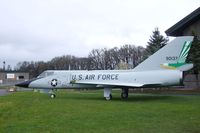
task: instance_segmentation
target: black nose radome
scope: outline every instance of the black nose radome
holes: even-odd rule
[[[42,79],[40,78],[34,78],[32,79],[31,79],[27,81],[15,84],[15,86],[27,88],[29,87],[30,83],[38,79]]]
[[[15,86],[20,87],[28,88],[29,84],[33,81],[30,80],[16,84],[15,85]]]

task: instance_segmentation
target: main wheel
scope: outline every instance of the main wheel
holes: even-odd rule
[[[122,88],[121,98],[123,99],[127,99],[128,97],[128,88]]]
[[[110,93],[109,97],[105,97],[106,100],[108,101],[112,99],[112,95]]]
[[[56,96],[55,94],[50,94],[50,96],[53,100]]]
[[[121,95],[122,100],[123,99],[127,99],[128,97],[128,93],[122,92]]]

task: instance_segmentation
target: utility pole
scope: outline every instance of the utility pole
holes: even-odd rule
[[[5,67],[6,63],[7,62],[3,61],[3,69],[5,72]]]

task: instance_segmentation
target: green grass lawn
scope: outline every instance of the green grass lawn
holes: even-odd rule
[[[33,132],[54,133],[58,132],[73,133],[94,133],[98,132],[113,133],[127,133],[131,132],[138,133],[144,132],[153,133],[196,133],[200,132],[200,95],[178,95],[144,94],[130,94],[129,100],[120,100],[120,92],[113,92],[113,101],[106,101],[102,98],[103,94],[103,91],[89,91],[85,92],[69,91],[58,91],[56,99],[50,99],[49,95],[31,92],[18,92],[3,96],[0,97],[0,133],[24,132],[29,133]]]

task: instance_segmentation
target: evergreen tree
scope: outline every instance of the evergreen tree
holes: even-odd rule
[[[146,58],[153,54],[154,53],[167,44],[168,40],[168,38],[166,38],[162,35],[160,33],[159,28],[158,30],[157,26],[153,32],[153,34],[154,35],[150,36],[149,42],[147,42],[148,44],[145,50],[145,55],[144,57]]]
[[[192,74],[193,73],[197,75],[199,74],[200,68],[200,41],[197,35],[193,32],[194,39],[193,40],[191,48],[189,52],[188,59],[187,57],[187,62],[190,62],[194,64],[194,66],[192,70]]]

